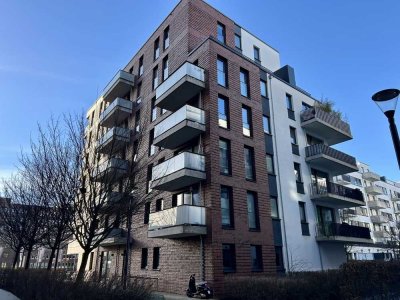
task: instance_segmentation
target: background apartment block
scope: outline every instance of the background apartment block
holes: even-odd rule
[[[257,276],[292,270],[317,270],[337,267],[346,260],[345,243],[372,243],[368,228],[340,223],[339,209],[365,205],[363,195],[359,191],[333,183],[333,177],[358,170],[355,158],[336,150],[331,146],[352,139],[349,125],[336,114],[321,107],[315,99],[296,85],[293,67],[280,65],[279,52],[201,0],[182,0],[125,67],[115,75],[88,113],[87,139],[97,136],[98,149],[104,160],[110,159],[109,171],[124,174],[126,166],[141,155],[146,155],[147,184],[140,187],[141,192],[156,194],[133,219],[130,276],[151,281],[158,290],[181,293],[185,290],[190,273],[196,273],[198,279],[206,279],[219,293],[225,281],[237,276]],[[126,236],[123,224],[92,256],[87,269],[98,269],[103,276],[121,275]],[[118,152],[107,152],[109,142],[118,145]],[[69,253],[77,253],[79,249],[70,247]],[[138,147],[139,131],[143,137]]]

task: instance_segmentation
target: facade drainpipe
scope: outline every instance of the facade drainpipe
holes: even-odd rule
[[[282,187],[280,175],[279,163],[276,164],[276,169],[278,173],[279,190],[280,196],[280,201],[278,202],[278,206],[279,206],[282,213],[282,226],[284,238],[284,242],[286,255],[286,258],[288,269],[290,268],[289,261],[289,259],[287,239],[286,231],[285,218],[283,206],[282,191]],[[279,155],[277,149],[276,133],[275,118],[275,114],[272,119],[273,131],[274,132],[273,136],[274,142],[274,155],[275,155],[277,159],[276,160],[278,163],[278,157]],[[273,77],[269,74],[268,79],[269,77],[269,89],[271,108],[271,112],[274,112],[273,106],[273,101],[272,86],[271,82]],[[274,113],[271,113],[271,117],[272,115]]]

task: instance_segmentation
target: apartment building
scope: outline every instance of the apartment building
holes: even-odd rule
[[[339,209],[366,205],[361,191],[333,183],[333,177],[358,170],[355,158],[331,147],[352,138],[349,124],[297,85],[293,67],[281,66],[279,52],[201,0],[182,0],[161,24],[123,69],[117,72],[88,113],[87,137],[98,136],[98,145],[103,158],[115,161],[107,166],[109,172],[126,173],[126,165],[134,163],[138,155],[146,155],[147,185],[138,187],[141,192],[155,195],[133,218],[129,273],[131,277],[150,281],[158,290],[179,293],[184,292],[190,274],[196,273],[198,280],[207,280],[218,294],[222,291],[225,281],[238,276],[263,276],[291,270],[319,270],[337,267],[346,260],[345,245],[372,243],[369,230],[363,227],[340,223]],[[105,275],[122,275],[126,230],[122,228],[92,255],[88,269],[96,269]],[[118,146],[119,151],[106,152],[108,142]],[[68,253],[80,252],[76,247]]]
[[[398,253],[396,244],[400,243],[399,236],[399,229],[397,224],[400,220],[400,184],[390,180],[371,171],[370,166],[364,163],[358,162],[359,171],[336,177],[336,181],[351,188],[357,188],[362,191],[366,200],[365,205],[356,208],[344,209],[341,213],[342,220],[352,225],[365,227],[369,229],[374,243],[373,245],[369,245],[348,247],[349,258],[356,260],[364,260],[383,259],[388,260],[396,257]]]

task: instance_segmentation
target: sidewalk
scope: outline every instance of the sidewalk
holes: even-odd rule
[[[9,292],[4,290],[0,289],[0,299],[3,300],[19,300],[19,298],[18,298]]]
[[[197,299],[201,299],[199,298],[190,298],[186,296],[182,295],[168,293],[160,292],[154,292],[153,291],[151,300],[178,300]],[[213,298],[212,299],[214,300],[218,300],[219,299]]]

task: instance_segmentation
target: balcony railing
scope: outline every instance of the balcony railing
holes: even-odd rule
[[[128,170],[128,165],[129,167],[128,161],[122,159],[116,158],[110,158],[110,159],[98,165],[98,166],[93,172],[93,176],[96,181],[104,182],[114,182],[122,177],[127,174]]]
[[[116,229],[112,229],[110,233],[107,236],[100,244],[100,246],[105,247],[110,247],[119,245],[123,245],[127,243],[127,235],[126,231],[121,228],[114,228]]]
[[[205,115],[203,110],[189,105],[185,105],[155,126],[155,134],[154,145],[161,146],[170,149],[174,149],[187,142],[206,130],[205,129]]]
[[[380,181],[380,176],[378,174],[371,172],[366,172],[362,174],[362,178],[369,181]]]
[[[369,228],[362,227],[350,225],[345,223],[336,223],[331,222],[324,224],[317,224],[317,238],[327,239],[331,239],[340,240],[335,237],[353,238],[356,239],[363,239],[370,240],[371,238],[370,232]],[[355,243],[358,240],[354,240]],[[342,240],[346,240],[348,239],[344,239]],[[347,240],[351,241],[351,239]]]
[[[380,200],[371,200],[366,203],[368,203],[368,207],[370,208],[377,209],[383,209],[387,208],[386,203]]]
[[[197,94],[205,87],[205,70],[188,62],[186,62],[166,79],[163,83],[158,86],[156,90],[156,105],[160,107],[171,111],[175,111]]]
[[[189,152],[183,152],[176,156],[154,167],[153,167],[151,188],[168,191],[173,191],[193,184],[205,179],[205,158],[201,155]]]
[[[372,185],[370,186],[365,187],[365,192],[372,195],[379,195],[383,193],[382,188],[377,186]]]
[[[387,223],[389,221],[388,217],[381,215],[373,215],[371,216],[370,216],[372,224],[373,223],[378,224]]]
[[[101,127],[102,126],[110,128],[115,126],[119,124],[127,118],[132,113],[133,105],[131,101],[120,98],[116,98],[101,114],[99,119]]]
[[[332,148],[324,144],[315,144],[305,148],[306,152],[306,161],[313,165],[317,167],[321,167],[327,170],[334,176],[357,171],[358,169],[355,158],[342,152]]]
[[[134,85],[135,77],[135,75],[129,73],[122,70],[119,70],[113,78],[107,85],[103,91],[103,92],[102,96],[104,101],[108,102],[112,101],[118,97],[122,97],[126,95]]]
[[[335,207],[339,208],[360,206],[365,205],[364,200],[363,193],[358,189],[353,189],[334,183],[325,181],[324,183],[323,181],[311,184],[311,198],[314,199],[319,200],[323,203],[329,204]]]
[[[313,107],[301,112],[301,126],[311,133],[320,137],[321,137],[330,145],[336,144],[348,140],[352,139],[352,136],[349,124],[340,119],[336,114],[327,112],[318,107]]]
[[[150,214],[149,218],[148,237],[156,237],[175,238],[199,235],[203,235],[206,234],[206,212],[205,207],[189,205],[183,205],[179,206],[153,213]]]
[[[382,239],[383,238],[389,238],[390,236],[389,232],[388,232],[384,230],[376,230],[378,231],[374,231],[373,234],[374,238]]]
[[[101,153],[106,153],[110,154],[114,153],[118,151],[125,146],[130,140],[130,130],[126,128],[124,128],[114,127],[108,131],[98,140],[97,145],[97,151]]]

